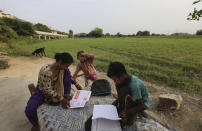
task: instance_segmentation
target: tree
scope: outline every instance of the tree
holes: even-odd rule
[[[57,31],[57,34],[68,35],[66,32]]]
[[[40,23],[38,23],[33,26],[34,30],[46,32],[51,32],[51,29],[47,26]]]
[[[150,32],[148,31],[144,31],[142,35],[145,36],[150,36]]]
[[[138,31],[136,35],[137,36],[142,36],[143,32],[142,31]]]
[[[116,37],[123,37],[123,36],[119,31],[116,35]]]
[[[6,25],[7,26],[14,30],[18,35],[23,36],[30,36],[34,34],[35,33],[33,27],[34,26],[30,23],[16,18],[15,19],[4,17],[3,16],[2,20]]]
[[[202,16],[202,9],[199,9],[199,10],[195,8],[193,9],[195,10],[191,13],[189,13],[187,20],[198,20],[199,22],[199,20]],[[194,1],[193,4],[193,5],[198,4],[200,3],[198,2],[202,2],[202,0],[196,0],[198,1]]]
[[[90,32],[89,32],[88,36],[91,37],[96,37],[96,38],[104,36],[103,35],[103,30],[100,28],[97,27],[94,29]]]
[[[196,35],[202,35],[202,28],[200,31],[199,29],[196,33]]]
[[[106,33],[105,36],[106,37],[110,37],[110,33]]]
[[[75,34],[74,37],[79,37],[84,38],[82,37],[87,37],[87,33],[78,33],[80,34]]]
[[[137,36],[150,36],[150,32],[148,31],[138,31],[136,35]]]
[[[69,38],[73,38],[73,32],[70,28],[69,33]]]

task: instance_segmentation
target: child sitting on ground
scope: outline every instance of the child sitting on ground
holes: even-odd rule
[[[113,102],[112,104],[116,106],[118,111],[119,115],[122,119],[121,123],[122,127],[125,125],[131,125],[135,121],[138,114],[145,116],[144,115],[144,110],[149,108],[149,105],[148,92],[147,88],[142,81],[135,76],[133,75],[129,75],[126,70],[123,64],[119,62],[114,62],[109,65],[107,75],[109,77],[115,82],[116,86],[117,93],[118,95],[118,99]]]
[[[76,70],[73,76],[73,79],[76,80],[76,78],[79,76],[77,76],[79,72],[80,71],[82,70],[84,74],[85,78],[85,86],[88,86],[88,81],[89,79],[93,81],[97,80],[96,70],[95,69],[93,65],[94,56],[89,54],[84,54],[84,51],[79,51],[77,54],[77,59],[80,61],[78,65],[77,66]]]

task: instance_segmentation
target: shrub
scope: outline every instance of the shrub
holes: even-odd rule
[[[17,35],[15,31],[9,27],[5,25],[0,25],[0,41],[4,42],[8,42],[9,40],[13,38],[17,38]]]
[[[14,30],[18,35],[25,36],[30,36],[34,34],[34,31],[31,23],[18,19],[14,19],[3,17],[2,20],[6,25]]]

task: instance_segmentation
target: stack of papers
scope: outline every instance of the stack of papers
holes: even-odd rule
[[[121,128],[119,120],[121,120],[121,118],[119,118],[116,107],[112,105],[94,105],[93,115],[92,120],[92,131],[121,131]]]
[[[79,90],[75,92],[71,101],[70,102],[70,108],[75,108],[84,107],[86,103],[89,99],[91,95],[91,91],[81,90]]]

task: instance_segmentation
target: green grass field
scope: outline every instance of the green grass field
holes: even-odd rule
[[[93,39],[89,38],[77,39],[66,39],[45,41],[33,40],[28,39],[24,40],[13,41],[12,44],[6,44],[0,43],[0,51],[6,51],[12,55],[22,55],[29,56],[34,49],[41,47],[46,47],[46,53],[49,57],[53,57],[56,52],[68,52],[72,54],[77,62],[76,57],[76,52],[80,50],[84,50],[84,51],[95,55],[95,59],[94,64],[98,70],[106,72],[108,66],[111,61],[118,61],[122,62],[126,65],[128,72],[134,74],[140,78],[146,81],[159,84],[173,88],[179,89],[184,91],[197,93],[202,94],[202,38],[198,37],[194,38],[183,38],[153,37],[155,38],[150,37],[146,38],[105,38]]]

